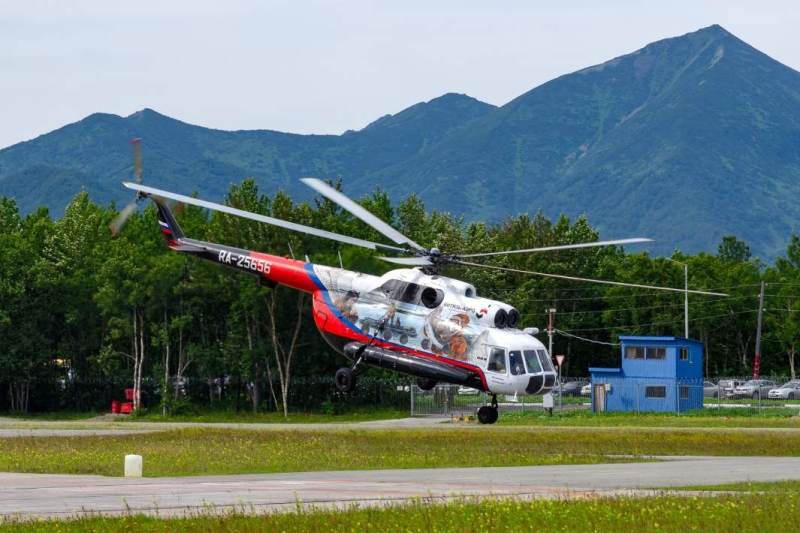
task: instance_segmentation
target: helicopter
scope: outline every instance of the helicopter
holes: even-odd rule
[[[311,294],[313,321],[327,343],[351,362],[336,371],[333,384],[340,393],[350,393],[356,388],[357,376],[373,366],[414,377],[422,390],[431,390],[440,382],[475,388],[491,395],[490,404],[479,407],[477,417],[481,424],[492,424],[498,420],[498,395],[527,396],[546,394],[556,385],[557,374],[545,345],[534,336],[540,332],[537,328],[519,329],[520,313],[510,304],[480,296],[473,284],[439,274],[444,265],[460,265],[518,272],[522,271],[472,262],[476,257],[652,242],[644,237],[486,253],[450,254],[416,243],[325,182],[315,178],[305,178],[301,181],[393,241],[396,245],[381,244],[310,227],[143,185],[139,139],[134,141],[135,182],[122,183],[137,194],[110,226],[117,235],[139,201],[150,198],[157,206],[160,233],[170,249],[258,277],[260,284],[271,288],[282,285]],[[403,267],[378,276],[270,254],[191,239],[185,236],[168,204],[168,199],[394,255],[380,258]],[[617,282],[583,279],[608,284],[662,289],[681,292],[685,290]],[[527,272],[559,278],[584,279],[545,273]]]

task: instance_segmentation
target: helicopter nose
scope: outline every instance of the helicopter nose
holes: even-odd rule
[[[543,388],[544,382],[544,375],[533,375],[529,380],[529,382],[525,390],[528,394],[533,395],[537,393]]]

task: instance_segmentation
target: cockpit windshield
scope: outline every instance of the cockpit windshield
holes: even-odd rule
[[[524,350],[524,357],[529,373],[538,373],[542,372],[541,364],[535,350]]]
[[[525,374],[525,367],[523,361],[522,352],[518,350],[509,350],[509,359],[511,374],[514,375],[518,375]]]
[[[524,357],[529,373],[552,372],[554,369],[548,356],[546,350],[524,350]]]
[[[537,350],[537,354],[541,362],[542,366],[545,371],[553,372],[554,368],[546,350]]]

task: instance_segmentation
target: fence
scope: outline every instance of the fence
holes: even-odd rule
[[[765,384],[759,387],[725,389],[710,382],[701,383],[670,380],[641,380],[627,379],[592,383],[591,407],[595,412],[608,411],[637,412],[664,412],[712,415],[751,414],[783,416],[800,412],[800,390],[781,389],[777,381],[772,384]]]
[[[429,391],[420,390],[413,378],[384,379],[361,376],[354,392],[346,396],[337,392],[331,377],[293,379],[288,398],[290,412],[336,414],[369,410],[391,410],[408,413],[412,416],[468,416],[490,401],[491,395],[472,389],[442,383]],[[664,385],[664,390],[648,390],[648,383],[602,385],[605,403],[598,405],[598,397],[581,395],[580,389],[565,389],[564,398],[558,398],[558,388],[554,390],[556,414],[578,409],[590,409],[594,400],[594,410],[641,412],[662,411],[727,415],[737,412],[765,414],[800,413],[800,390],[789,392],[782,398],[770,398],[767,389],[755,397],[728,396],[721,388],[679,384]],[[130,383],[124,380],[73,380],[30,384],[28,412],[107,412],[112,400],[121,400]],[[245,412],[252,411],[252,384],[229,376],[212,379],[183,379],[179,387],[179,406],[201,409],[216,408]],[[497,398],[502,412],[542,409],[542,396],[513,398],[501,395]],[[268,383],[262,383],[259,412],[279,411],[281,407],[280,383],[274,382],[271,390]],[[161,401],[159,382],[147,379],[143,384],[142,400],[145,407],[156,407]],[[0,412],[8,412],[10,408],[8,383],[0,383]],[[776,389],[787,380],[774,379]],[[593,383],[593,389],[597,392],[599,383]]]

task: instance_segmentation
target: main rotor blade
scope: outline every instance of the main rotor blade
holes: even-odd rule
[[[198,199],[129,182],[124,182],[123,185],[134,190],[173,200],[262,222],[287,229],[346,243],[374,250],[383,250],[404,253],[408,253],[407,249],[372,242],[317,229],[307,226],[253,213],[235,208]]]
[[[535,248],[518,250],[482,253],[458,255],[459,258],[474,257],[482,257],[534,252],[552,251],[581,248],[605,246],[629,244],[635,243],[652,242],[652,239],[644,238],[630,238],[623,239],[583,243],[566,245]]]
[[[703,295],[728,297],[728,294],[703,291],[691,290],[687,291],[683,289],[628,283],[599,280],[562,275],[544,273],[482,264],[463,261],[456,261],[457,264],[492,269],[510,272],[536,275],[546,277],[603,284],[648,289],[659,290],[682,293],[689,293]]]
[[[379,257],[377,258],[391,263],[412,266],[431,266],[435,263],[424,257],[415,257],[403,258],[387,257]]]
[[[418,250],[423,250],[423,247],[411,240],[365,209],[343,194],[337,191],[319,179],[313,178],[302,178],[301,181],[322,195],[333,201],[358,218],[398,244],[406,244]]]

